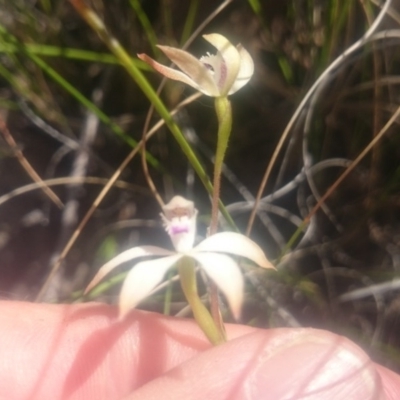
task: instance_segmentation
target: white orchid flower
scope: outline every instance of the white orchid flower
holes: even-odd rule
[[[234,93],[247,84],[254,72],[254,64],[250,55],[240,44],[235,47],[222,35],[214,33],[214,34],[203,35],[203,38],[213,45],[217,49],[217,53],[213,55],[208,54],[198,59],[189,53],[183,50],[167,46],[157,45],[169,59],[181,69],[181,71],[167,67],[157,62],[145,54],[138,54],[139,58],[147,63],[160,73],[168,78],[185,83],[206,95],[214,97],[224,97]]]
[[[241,271],[236,261],[224,252],[234,256],[245,257],[261,267],[275,269],[265,256],[261,248],[251,240],[243,235],[232,232],[226,232],[218,233],[207,238],[193,248],[195,236],[197,211],[194,207],[194,203],[176,195],[163,209],[164,213],[162,216],[165,227],[173,242],[176,252],[155,246],[138,246],[123,252],[102,266],[86,289],[85,293],[89,292],[96,285],[109,273],[116,267],[128,261],[147,256],[163,256],[161,258],[138,262],[127,275],[121,290],[119,301],[120,317],[126,316],[130,309],[134,308],[160,284],[168,270],[184,257],[191,257],[206,274],[220,289],[225,296],[234,317],[239,319],[243,300],[244,280]]]

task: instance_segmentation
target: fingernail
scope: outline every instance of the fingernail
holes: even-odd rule
[[[247,382],[246,391],[250,399],[276,400],[301,399],[313,400],[330,399],[377,399],[382,391],[380,378],[367,354],[351,341],[343,337],[324,331],[305,329],[286,333],[272,341],[259,356],[257,366]]]

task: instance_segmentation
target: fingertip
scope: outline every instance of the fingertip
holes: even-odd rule
[[[249,399],[272,399],[276,400],[289,398],[298,399],[307,398],[307,400],[332,399],[344,398],[365,400],[375,398],[382,389],[380,379],[374,365],[366,353],[355,344],[346,338],[326,331],[305,328],[301,329],[286,330],[270,341],[259,355],[258,359],[246,380],[247,395]]]

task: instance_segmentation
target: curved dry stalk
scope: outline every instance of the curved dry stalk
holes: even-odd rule
[[[386,14],[393,0],[386,0],[386,1],[374,22],[363,36],[333,61],[325,70],[313,84],[304,97],[295,111],[282,134],[280,139],[273,153],[264,175],[257,194],[253,210],[250,216],[246,231],[246,235],[250,234],[254,221],[257,212],[258,204],[261,198],[273,167],[282,148],[294,124],[308,102],[313,96],[315,91],[321,83],[328,79],[330,74],[344,61],[357,50],[371,39],[382,20]]]
[[[343,89],[339,95],[338,94],[338,99],[342,99],[348,96],[354,95],[363,91],[374,89],[376,83],[383,87],[389,85],[400,85],[400,75],[386,75],[379,78],[378,82],[373,81],[369,81],[363,82],[352,87],[347,89]]]
[[[387,15],[388,15],[395,21],[400,24],[400,15],[393,7],[389,6],[387,10]],[[382,4],[377,0],[371,0],[372,3],[379,7],[382,7]]]
[[[65,177],[55,178],[44,180],[39,183],[32,183],[18,188],[13,190],[6,194],[0,196],[0,206],[12,199],[20,195],[36,190],[42,189],[44,183],[47,186],[56,186],[79,183],[94,184],[100,184],[98,185],[106,184],[109,180],[108,178],[92,177],[80,177]],[[129,189],[137,191],[145,191],[145,190],[136,185],[134,185],[124,181],[117,180],[114,186],[125,189]]]
[[[24,156],[22,152],[18,147],[16,143],[8,129],[6,124],[4,120],[0,116],[0,129],[8,145],[10,146],[19,162],[23,168],[32,179],[43,191],[53,202],[58,208],[63,209],[64,205],[60,199],[44,182],[41,178],[32,167]]]
[[[324,86],[322,83],[316,90],[310,101],[305,120],[303,132],[302,149],[304,171],[307,182],[315,200],[318,202],[321,197],[320,193],[314,180],[314,175],[311,171],[312,165],[312,156],[309,151],[309,144],[308,139],[310,135],[312,122],[315,111],[322,92],[324,91]],[[321,208],[338,232],[342,232],[343,228],[332,211],[330,209],[326,203],[321,203]],[[303,218],[310,211],[308,207],[306,211],[303,215]]]
[[[143,128],[141,141],[142,145],[141,154],[141,161],[144,175],[147,183],[153,195],[157,201],[161,209],[165,206],[165,204],[155,185],[153,180],[151,177],[146,158],[146,147],[147,133],[151,118],[154,111],[154,107],[155,106],[151,105],[146,117],[145,123]],[[159,94],[158,92],[157,90],[157,94]]]
[[[378,52],[378,45],[374,42],[372,43],[373,63],[374,101],[373,102],[373,131],[372,133],[375,138],[382,124],[382,111],[380,105],[382,98],[382,89],[379,83],[380,76],[382,71],[385,66]],[[371,191],[378,178],[377,166],[381,157],[381,152],[379,148],[375,147],[372,150],[372,158],[371,167],[369,171],[370,176],[368,180],[369,188],[368,198],[369,197],[368,202],[371,202]],[[361,4],[369,24],[373,24],[373,17],[364,3]]]
[[[340,184],[350,173],[368,153],[368,152],[374,148],[374,147],[384,135],[390,127],[396,120],[400,115],[400,107],[398,107],[396,111],[389,120],[380,131],[368,145],[364,149],[354,161],[348,167],[343,173],[330,187],[326,192],[319,200],[305,219],[304,223],[308,224],[311,218],[325,201],[333,192]]]
[[[386,281],[376,284],[372,283],[362,288],[353,289],[339,296],[338,299],[339,303],[351,302],[362,299],[372,296],[376,297],[378,295],[389,293],[400,290],[400,278],[394,278],[394,279]]]
[[[304,170],[303,170],[295,176],[292,180],[276,191],[262,198],[260,202],[267,204],[286,195],[297,188],[306,178],[305,175]],[[341,167],[345,168],[351,165],[352,161],[347,159],[339,158],[334,158],[321,161],[311,167],[312,174],[316,174],[327,168],[334,167]],[[236,214],[250,211],[254,206],[254,199],[250,201],[246,199],[247,201],[236,202],[231,204],[227,206],[227,210],[232,214]]]

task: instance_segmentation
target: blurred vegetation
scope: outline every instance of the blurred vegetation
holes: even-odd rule
[[[216,31],[248,49],[257,65],[251,82],[232,97],[234,122],[220,198],[241,231],[245,232],[258,190],[262,196],[251,235],[277,264],[278,273],[264,273],[244,264],[248,280],[244,323],[265,327],[304,325],[327,329],[349,336],[367,350],[376,360],[400,372],[400,292],[400,137],[398,131],[400,68],[399,38],[400,6],[398,1],[378,3],[374,0],[249,0],[215,1],[141,0],[89,1],[85,3],[103,20],[108,31],[131,58],[124,59],[107,45],[107,38],[100,38],[67,0],[0,0],[0,268],[0,287],[2,298],[35,300],[51,271],[55,271],[43,295],[44,300],[62,302],[82,301],[81,290],[102,263],[120,251],[139,244],[170,245],[158,219],[159,206],[149,185],[150,175],[159,196],[167,202],[175,193],[194,199],[200,212],[199,235],[205,235],[210,209],[205,176],[198,178],[200,169],[211,175],[217,125],[211,98],[200,97],[170,116],[169,111],[194,92],[175,82],[166,82],[159,96],[155,93],[162,79],[135,56],[142,51],[166,63],[154,45],[182,46],[190,39],[189,51],[199,57],[210,49],[200,35]],[[87,222],[56,272],[53,268],[74,231],[110,177],[145,134],[161,117],[167,122],[146,143],[147,169],[139,154],[132,159]],[[166,293],[161,291],[143,304],[143,308],[176,314],[183,308],[182,295],[174,283]],[[91,297],[114,303],[123,274],[119,273],[98,287]],[[259,187],[279,140],[283,144],[264,189]],[[32,170],[49,183],[53,198],[35,180]],[[348,176],[329,192],[329,188],[344,172]],[[314,207],[326,192],[330,193],[321,207]],[[366,155],[353,163],[367,147]],[[310,224],[301,224],[311,215]],[[57,196],[65,206],[57,206]],[[152,104],[156,111],[148,114]]]

